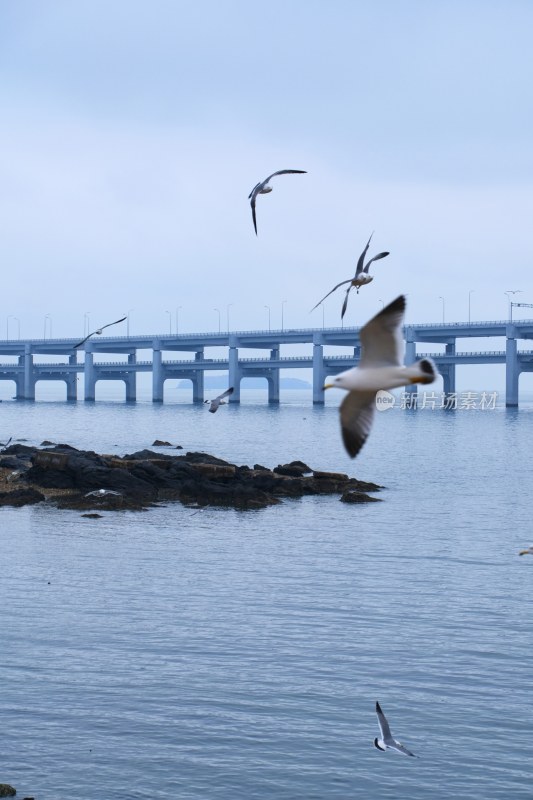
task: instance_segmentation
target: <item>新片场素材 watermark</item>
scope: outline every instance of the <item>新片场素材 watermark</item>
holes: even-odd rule
[[[396,407],[402,409],[429,409],[434,410],[438,409],[477,410],[493,410],[497,407],[498,393],[485,391],[469,391],[448,393],[442,392],[404,392],[397,396],[385,390],[379,390],[376,395],[376,410],[385,411]]]

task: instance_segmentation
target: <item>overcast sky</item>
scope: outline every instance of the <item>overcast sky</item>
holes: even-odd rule
[[[322,325],[322,310],[308,311],[334,284],[352,275],[358,255],[374,230],[371,254],[386,248],[392,255],[374,265],[375,281],[351,299],[346,324],[359,324],[400,293],[407,293],[409,321],[465,320],[470,293],[472,319],[503,319],[507,313],[506,290],[523,290],[513,299],[533,303],[532,178],[532,59],[533,3],[528,0],[438,0],[268,0],[1,0],[0,11],[0,249],[2,265],[0,336],[4,339],[8,314],[19,319],[22,336],[42,336],[45,314],[52,319],[54,337],[80,334],[88,311],[93,328],[130,311],[131,332],[149,333],[175,326],[177,307],[181,331],[216,330],[220,310],[222,327],[245,329],[263,328],[280,325],[283,300],[286,328]],[[306,169],[309,174],[278,177],[271,194],[257,198],[258,237],[254,236],[248,194],[257,181],[282,168]],[[342,294],[327,299],[325,324],[339,323]],[[514,309],[517,317],[533,316],[533,309]]]

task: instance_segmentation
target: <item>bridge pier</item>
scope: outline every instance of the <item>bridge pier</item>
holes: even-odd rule
[[[239,364],[238,357],[239,356],[237,347],[230,344],[228,361],[229,365],[229,385],[234,388],[234,392],[229,398],[229,403],[240,403],[240,383],[243,376],[242,370]]]
[[[19,356],[19,364],[23,365],[24,371],[23,376],[16,381],[17,388],[16,395],[17,399],[35,400],[35,379],[33,365],[33,356],[29,345],[25,345],[25,350],[24,355]]]
[[[519,373],[520,375],[517,353],[517,339],[510,337],[508,331],[508,336],[506,342],[506,407],[518,407]]]
[[[442,366],[439,370],[443,378],[443,391],[446,398],[456,393],[456,366],[453,362],[445,366]],[[456,349],[455,341],[445,344],[445,354],[451,356],[455,355]]]
[[[136,350],[128,354],[128,365],[130,365],[134,368],[128,370],[127,378],[125,378],[126,392],[126,402],[136,402],[136,381],[137,373],[133,366],[136,364]]]
[[[266,376],[268,384],[268,400],[269,404],[279,404],[280,400],[280,371],[278,367],[272,367]],[[270,354],[270,360],[279,360],[280,354],[280,349],[279,346],[271,349]]]
[[[192,379],[193,389],[193,403],[203,403],[205,398],[205,393],[204,378],[205,374],[203,370],[198,370]],[[204,347],[195,352],[195,361],[202,361],[204,357]]]
[[[84,401],[95,401],[95,385],[96,381],[95,377],[94,360],[93,352],[89,349],[90,345],[85,349],[84,376]]]
[[[404,363],[407,367],[417,361],[416,342],[414,339],[414,332],[410,329],[406,329],[406,341]],[[418,384],[410,384],[404,387],[404,393],[411,395],[411,401],[408,406],[411,408],[416,408],[416,405],[418,393]]]
[[[323,345],[319,343],[314,343],[313,348],[313,404],[324,404],[325,400],[324,385],[326,378],[326,371],[324,367],[323,354]]]
[[[77,372],[67,373],[65,380],[67,388],[67,402],[77,402],[77,389],[78,379]],[[69,354],[69,365],[75,365],[77,362],[77,354]]]
[[[154,346],[153,352],[152,373],[152,402],[163,402],[164,384],[164,377],[162,365],[162,354],[161,349]]]

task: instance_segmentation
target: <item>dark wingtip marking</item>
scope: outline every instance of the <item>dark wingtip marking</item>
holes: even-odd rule
[[[374,740],[374,744],[375,748],[383,752],[386,750],[378,745],[378,738],[376,737]]]
[[[382,713],[382,711],[380,705],[378,701],[376,701],[376,711]]]
[[[382,310],[381,314],[386,314],[392,312],[401,312],[405,311],[406,305],[406,299],[404,295],[400,295]]]

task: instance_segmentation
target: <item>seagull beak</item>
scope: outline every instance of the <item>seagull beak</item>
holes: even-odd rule
[[[322,388],[324,392],[326,389],[333,388],[334,388],[334,385],[332,384],[325,384]]]
[[[527,550],[522,550],[524,551],[520,551],[519,554],[521,556],[529,553],[529,551]]]

